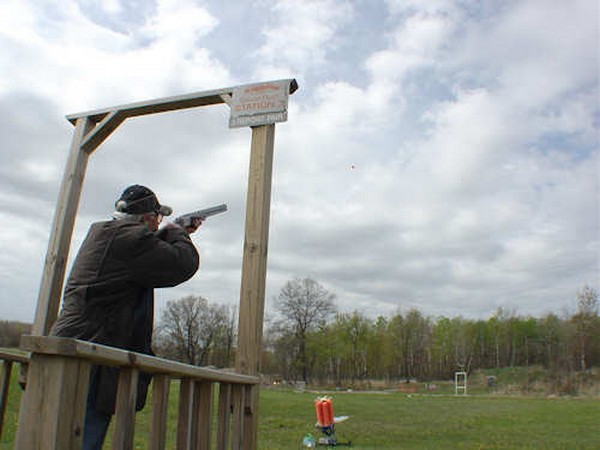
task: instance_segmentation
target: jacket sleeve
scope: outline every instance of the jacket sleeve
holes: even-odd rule
[[[183,228],[173,228],[163,229],[155,233],[140,228],[124,242],[120,243],[117,240],[114,244],[120,248],[119,252],[124,260],[127,270],[134,281],[142,286],[151,288],[158,287],[169,287],[177,285],[191,278],[199,268],[199,255],[188,233]]]

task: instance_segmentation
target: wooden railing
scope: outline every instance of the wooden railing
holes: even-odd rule
[[[113,450],[128,450],[133,448],[137,383],[140,372],[153,374],[149,427],[147,448],[151,450],[164,450],[166,445],[170,381],[180,379],[176,433],[176,450],[244,450],[244,425],[252,423],[256,408],[252,403],[255,396],[253,390],[258,388],[259,378],[230,372],[192,366],[159,358],[68,338],[33,336],[23,336],[20,348],[30,352],[27,385],[21,407],[15,448],[21,450],[81,450],[85,409],[91,366],[95,364],[119,367],[119,379],[112,445]],[[216,436],[212,435],[214,418],[216,422]],[[218,394],[216,411],[212,408]]]
[[[8,397],[10,386],[12,370],[15,363],[22,364],[26,364],[30,361],[27,355],[8,352],[4,351],[0,351],[0,361],[2,361],[2,377],[0,383],[0,436],[1,438],[4,429],[5,415],[8,402]]]

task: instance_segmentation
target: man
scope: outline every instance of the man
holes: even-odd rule
[[[155,194],[147,187],[134,185],[127,188],[116,202],[112,220],[92,224],[75,260],[65,288],[62,310],[51,332],[53,336],[71,337],[151,355],[151,341],[153,326],[153,288],[175,286],[191,278],[199,267],[199,255],[189,235],[202,224],[199,219],[186,229],[171,223],[158,230],[162,217],[171,214],[172,208],[160,204]],[[111,418],[114,413],[118,378],[118,369],[94,365],[91,373],[84,432],[84,450],[100,450]],[[143,408],[150,378],[141,374],[138,389],[137,410]]]

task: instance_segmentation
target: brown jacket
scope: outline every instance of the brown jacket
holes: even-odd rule
[[[62,309],[50,334],[57,336],[71,337],[152,355],[151,342],[153,323],[153,288],[175,286],[191,278],[199,267],[199,255],[187,232],[181,228],[164,228],[156,232],[150,232],[144,224],[125,220],[112,220],[93,224],[77,255],[65,289]],[[117,371],[105,368],[95,368],[93,375],[97,377],[97,409],[113,414],[117,385]],[[146,385],[138,393],[138,409],[144,405]]]

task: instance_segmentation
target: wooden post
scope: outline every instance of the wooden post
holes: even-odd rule
[[[178,417],[177,431],[176,448],[178,450],[191,450],[191,445],[192,433],[191,426],[193,397],[194,393],[194,381],[188,378],[184,378],[180,380],[180,384]]]
[[[152,396],[152,410],[151,414],[148,447],[149,450],[164,450],[166,445],[168,403],[170,380],[169,374],[155,374],[152,383],[153,387]]]
[[[0,439],[2,434],[6,408],[8,401],[8,396],[13,362],[9,360],[4,360],[3,363],[2,379],[0,387]]]
[[[32,331],[33,335],[47,335],[57,316],[60,303],[65,271],[74,225],[89,156],[87,152],[81,150],[81,144],[88,132],[94,128],[94,124],[87,118],[81,118],[77,120],[69,156],[63,177],[57,206],[51,231],[50,239],[45,261],[43,274],[38,297],[35,320]]]
[[[245,434],[244,427],[245,423],[244,418],[245,390],[242,385],[233,385],[231,390],[232,406],[233,409],[232,414],[232,427],[231,446],[232,450],[246,450],[250,448],[244,444],[247,444],[244,439]]]
[[[40,450],[78,450],[82,447],[85,408],[89,383],[90,365],[89,361],[37,354],[33,354],[30,361],[27,387],[23,395],[24,399],[22,403],[19,418],[19,425],[16,438],[15,449]]]
[[[229,439],[231,416],[231,397],[232,385],[228,383],[220,383],[219,388],[218,414],[217,425],[217,440],[216,445],[217,450],[227,450],[229,447]]]
[[[194,414],[195,444],[191,450],[210,450],[211,445],[212,415],[213,393],[213,383],[206,381],[200,381],[195,383],[194,392]]]
[[[242,386],[242,390],[244,391],[243,411],[244,413],[243,417],[244,421],[243,429],[244,443],[249,442],[253,442],[253,447],[248,447],[244,446],[244,450],[251,448],[256,450],[257,446],[258,413],[259,389],[259,385],[252,386]],[[247,442],[245,439],[253,439]]]
[[[252,128],[252,138],[247,199],[244,252],[243,258],[240,300],[238,343],[238,351],[236,357],[236,368],[238,372],[251,375],[258,375],[262,344],[265,286],[266,278],[272,174],[275,124],[270,124]],[[250,415],[246,423],[252,424],[243,428],[244,449],[256,449],[258,387],[252,388],[250,403],[252,405],[246,413]]]
[[[119,374],[118,388],[116,400],[115,423],[112,446],[112,450],[133,450],[133,445],[137,392],[139,373],[138,369],[128,368],[121,368]]]

